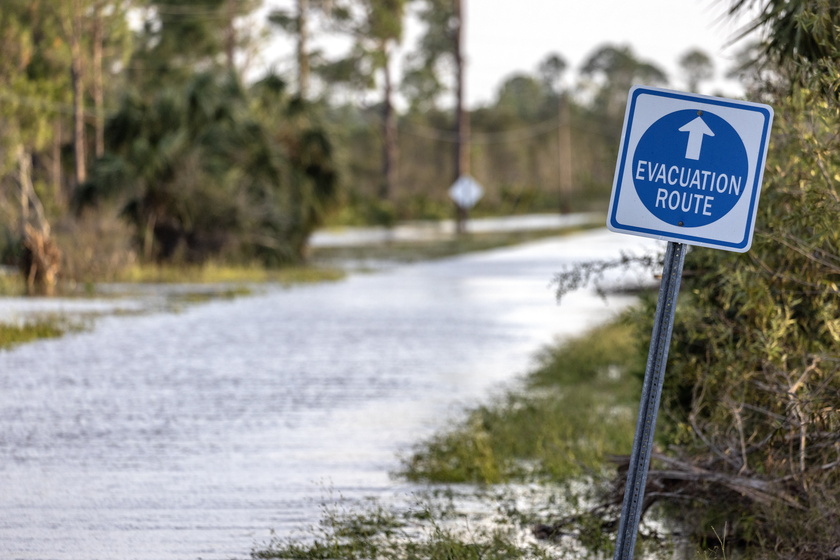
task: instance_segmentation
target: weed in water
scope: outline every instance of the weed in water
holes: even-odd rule
[[[57,338],[68,332],[82,331],[86,327],[85,323],[77,319],[71,320],[63,316],[55,315],[40,318],[30,321],[17,324],[9,323],[0,323],[0,349],[7,349],[20,344],[43,338]]]
[[[459,512],[455,516],[452,502],[442,494],[425,495],[422,501],[407,509],[370,502],[341,512],[333,510],[327,512],[320,526],[308,541],[294,540],[272,541],[264,549],[252,551],[252,557],[258,559],[274,559],[318,560],[325,559],[346,560],[364,558],[398,558],[402,560],[527,560],[541,560],[550,558],[549,550],[535,541],[523,538],[521,527],[509,524],[488,524],[481,521],[472,522],[467,514]],[[444,511],[449,512],[443,519],[439,514]]]

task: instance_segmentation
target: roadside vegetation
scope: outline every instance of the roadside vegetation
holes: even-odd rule
[[[222,265],[210,262],[201,265],[171,266],[132,266],[120,272],[114,281],[120,283],[152,283],[219,284],[238,284],[242,285],[260,283],[296,284],[340,280],[345,274],[341,269],[315,266],[292,266],[273,269],[257,265],[247,266]]]
[[[727,552],[751,558],[825,559],[836,555],[840,534],[840,465],[838,461],[840,414],[840,232],[836,226],[840,208],[840,107],[836,77],[840,75],[839,10],[831,2],[764,2],[757,24],[767,38],[751,76],[753,98],[768,102],[776,112],[753,246],[746,255],[698,248],[689,253],[663,399],[659,440],[662,446],[648,481],[648,491],[656,496],[656,503],[692,542],[704,547],[715,545],[725,531]],[[746,9],[746,2],[737,2],[734,9]]]

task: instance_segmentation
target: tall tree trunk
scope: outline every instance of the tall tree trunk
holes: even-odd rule
[[[143,253],[145,262],[151,262],[154,248],[154,231],[156,223],[156,216],[154,213],[150,213],[146,221],[143,234]]]
[[[235,0],[227,0],[227,13],[226,18],[227,20],[225,42],[225,49],[227,68],[230,74],[233,75],[235,68],[235,60],[234,60],[236,40],[236,32],[234,24],[235,14]]]
[[[17,148],[18,177],[20,198],[20,218],[19,229],[21,237],[25,236],[26,227],[29,223],[29,216],[30,202],[29,195],[31,182],[29,171],[31,164],[27,159],[27,153],[22,143]]]
[[[93,82],[93,93],[95,112],[95,156],[98,158],[103,156],[105,152],[104,129],[104,94],[103,71],[103,46],[104,38],[103,27],[102,2],[96,2],[94,6],[93,27],[93,58],[92,62]]]
[[[62,180],[62,157],[61,153],[62,133],[62,118],[55,118],[51,152],[51,180],[54,199],[62,206],[66,203],[67,199],[66,194],[63,189]]]
[[[61,263],[62,254],[50,236],[50,227],[42,205],[35,192],[32,180],[32,154],[21,144],[17,148],[18,171],[21,205],[21,234],[23,249],[20,268],[26,279],[28,292],[32,294],[53,295]]]
[[[50,234],[50,226],[47,220],[44,209],[34,189],[32,178],[32,154],[25,148],[23,144],[17,146],[18,175],[18,179],[21,195],[22,222],[29,225],[33,224],[39,230],[48,238]]]
[[[393,197],[396,183],[397,171],[398,148],[396,116],[393,106],[393,86],[390,68],[390,53],[387,45],[383,45],[381,51],[385,54],[384,73],[383,110],[383,159],[382,182],[380,190],[380,197],[385,200],[389,200]]]
[[[466,64],[463,51],[464,13],[463,0],[453,0],[456,26],[453,31],[454,51],[456,74],[456,121],[457,125],[455,152],[455,181],[459,178],[470,174],[470,163],[469,150],[470,136],[469,117],[465,104],[465,86]],[[456,204],[456,229],[459,234],[466,231],[467,210]]]
[[[310,69],[308,51],[308,30],[309,0],[297,0],[298,35],[297,48],[298,78],[298,82],[299,94],[302,99],[308,96]]]
[[[82,31],[82,12],[80,0],[73,0],[72,28],[70,36],[71,50],[71,77],[73,93],[74,147],[76,188],[86,181],[86,161],[85,138],[84,105],[83,64],[81,45]]]

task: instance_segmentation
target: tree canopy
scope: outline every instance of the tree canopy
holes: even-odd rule
[[[470,172],[487,188],[479,212],[497,213],[553,210],[562,207],[587,210],[607,195],[614,115],[620,112],[618,91],[627,80],[647,79],[661,83],[665,75],[624,46],[600,45],[585,73],[573,77],[560,54],[549,54],[537,69],[525,70],[500,84],[496,100],[485,107],[450,109],[469,66],[455,36],[464,23],[455,0],[297,0],[290,11],[261,12],[258,0],[71,0],[52,10],[47,3],[10,0],[0,14],[0,38],[7,54],[0,66],[3,117],[0,210],[6,219],[0,254],[6,264],[20,263],[24,221],[65,248],[62,260],[66,274],[79,275],[95,253],[101,262],[234,260],[278,263],[303,258],[308,234],[323,220],[391,222],[400,219],[449,217],[452,206],[446,192],[456,174]],[[271,31],[284,33],[298,44],[289,69],[283,61],[271,61],[259,72],[249,65],[254,53],[265,48]],[[118,220],[126,243],[87,248],[66,240],[104,238],[96,231]],[[347,48],[342,52],[322,51],[323,40],[341,35]],[[416,43],[403,43],[404,29],[410,18],[419,25]],[[558,164],[565,182],[558,183]]]

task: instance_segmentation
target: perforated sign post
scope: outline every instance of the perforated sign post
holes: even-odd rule
[[[606,227],[613,231],[668,241],[654,324],[614,556],[616,560],[632,559],[639,525],[676,305],[687,244],[745,253],[751,246],[773,114],[772,108],[766,105],[645,87],[633,87],[629,94]]]

